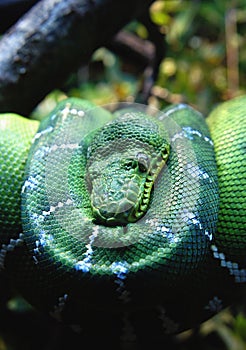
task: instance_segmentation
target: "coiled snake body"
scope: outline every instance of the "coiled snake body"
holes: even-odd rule
[[[125,108],[113,114],[86,101],[71,99],[63,100],[52,113],[40,124],[13,114],[0,115],[0,174],[1,178],[0,203],[0,268],[30,303],[69,324],[77,324],[84,329],[98,329],[102,332],[117,328],[120,335],[129,336],[129,324],[133,334],[148,332],[175,333],[193,326],[207,319],[242,295],[246,278],[246,218],[245,214],[246,170],[245,152],[246,148],[246,97],[240,97],[222,104],[210,114],[206,121],[198,112],[186,105],[173,105],[153,117],[141,109]]]

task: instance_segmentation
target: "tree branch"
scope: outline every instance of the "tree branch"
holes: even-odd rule
[[[43,0],[38,3],[11,28],[2,38],[0,42],[0,112],[10,111],[28,115],[39,102],[52,90],[60,87],[66,80],[70,74],[83,64],[88,62],[94,50],[103,45],[107,44],[116,33],[130,21],[145,12],[154,0]]]

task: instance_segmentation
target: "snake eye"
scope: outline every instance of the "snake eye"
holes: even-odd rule
[[[148,171],[149,167],[149,159],[147,155],[143,153],[138,153],[137,156],[138,163],[138,167],[140,172],[145,173]]]
[[[147,168],[144,164],[140,163],[139,162],[138,166],[141,173],[146,173],[148,169]]]

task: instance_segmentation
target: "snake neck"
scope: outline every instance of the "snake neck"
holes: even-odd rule
[[[113,121],[108,123],[99,131],[94,136],[87,151],[87,158],[86,181],[89,193],[92,212],[95,222],[109,226],[125,225],[131,222],[135,222],[143,216],[147,211],[150,203],[151,195],[155,181],[166,162],[169,156],[170,148],[166,138],[165,132],[155,119],[142,114],[135,116],[128,112],[119,116]]]

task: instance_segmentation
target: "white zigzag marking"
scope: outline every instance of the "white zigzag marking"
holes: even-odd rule
[[[197,130],[193,129],[190,127],[183,127],[181,131],[173,135],[171,141],[174,142],[178,139],[180,139],[184,138],[184,137],[189,139],[193,139],[194,134],[195,135],[199,137],[205,141],[206,142],[207,142],[212,146],[213,146],[213,142],[209,137],[205,136],[200,132]]]
[[[97,224],[93,229],[91,236],[89,236],[89,242],[86,246],[87,249],[85,253],[84,252],[85,257],[84,259],[77,262],[76,261],[75,268],[76,270],[80,270],[84,272],[89,272],[89,270],[91,266],[92,265],[91,260],[93,254],[93,250],[92,245],[96,237],[98,236],[99,232],[99,227]]]
[[[64,206],[65,205],[72,205],[73,203],[74,202],[70,199],[67,199],[66,202],[62,203],[64,202],[57,202],[59,203],[55,206],[50,206],[49,210],[47,211],[43,211],[42,214],[44,216],[48,216],[52,213],[53,213],[58,209]]]
[[[126,290],[125,284],[124,281],[126,279],[128,271],[128,264],[125,260],[124,262],[115,262],[111,264],[111,270],[116,276],[117,277],[115,281],[114,281],[118,286],[116,290],[119,294],[119,296],[118,298],[124,303],[128,303],[130,300],[130,292]]]
[[[211,311],[209,312],[217,313],[223,309],[223,306],[221,298],[220,300],[217,296],[213,296],[215,297],[209,301],[208,305],[205,306],[205,309]]]
[[[220,263],[221,267],[227,268],[229,271],[230,275],[234,276],[235,282],[238,283],[245,283],[246,281],[246,269],[240,269],[238,263],[230,261],[231,260],[226,260],[224,253],[220,253],[216,245],[211,245],[211,249],[213,253],[214,258],[220,260]]]
[[[17,239],[10,239],[8,244],[2,244],[0,251],[0,270],[4,269],[4,265],[6,256],[8,252],[12,252],[16,247],[22,245],[24,241],[23,237],[23,233],[20,233]]]
[[[68,294],[64,294],[64,295],[58,298],[58,303],[54,306],[54,310],[50,312],[50,315],[59,321],[63,320],[62,319],[62,312],[64,309],[68,296]]]

